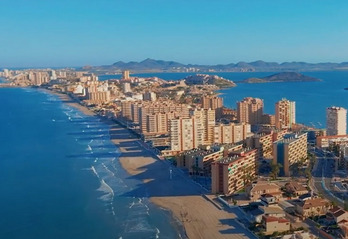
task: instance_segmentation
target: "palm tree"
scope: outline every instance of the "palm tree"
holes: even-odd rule
[[[280,170],[280,168],[284,167],[281,164],[277,163],[272,163],[271,166],[271,174],[270,174],[273,180],[276,180],[279,174]]]

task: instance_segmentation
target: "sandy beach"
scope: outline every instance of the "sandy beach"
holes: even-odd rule
[[[237,215],[220,209],[210,201],[201,195],[209,193],[186,176],[179,170],[170,166],[168,162],[159,159],[139,140],[127,130],[114,123],[111,132],[112,140],[119,148],[122,153],[120,158],[120,162],[125,170],[136,178],[143,181],[142,185],[132,193],[145,195],[149,197],[152,202],[161,207],[172,211],[175,217],[181,222],[185,229],[189,239],[202,238],[252,238],[252,235],[233,220]],[[170,169],[173,173],[170,177]]]
[[[143,182],[140,186],[128,194],[144,197],[149,197],[153,203],[172,212],[174,216],[184,227],[187,237],[191,239],[202,238],[214,238],[218,239],[233,238],[254,238],[253,235],[234,220],[236,215],[220,208],[203,196],[204,194],[208,195],[209,193],[190,179],[179,170],[171,166],[167,161],[158,159],[156,155],[150,150],[146,148],[146,145],[128,130],[124,128],[115,122],[104,118],[103,121],[111,126],[110,133],[112,141],[121,150],[121,155],[119,159],[122,166],[131,176]],[[61,98],[63,102],[78,109],[86,115],[94,115],[96,114],[67,95],[54,92],[48,91],[57,95]]]

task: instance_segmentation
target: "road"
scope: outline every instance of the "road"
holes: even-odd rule
[[[344,207],[344,201],[336,195],[331,186],[331,180],[333,176],[335,165],[334,167],[335,161],[335,157],[333,153],[322,151],[324,150],[316,149],[311,153],[315,153],[317,159],[316,163],[313,168],[312,175],[312,188],[314,185],[314,191],[322,195],[327,199],[335,202],[339,206]]]

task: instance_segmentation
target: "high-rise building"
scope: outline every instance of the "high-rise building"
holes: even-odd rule
[[[50,77],[50,80],[56,80],[57,78],[56,71],[55,70],[51,70],[49,73]]]
[[[205,109],[210,109],[215,110],[215,116],[217,119],[221,117],[222,116],[223,104],[223,98],[213,95],[204,95],[201,100],[202,104],[202,108]]]
[[[130,72],[127,70],[126,70],[122,72],[122,79],[127,80],[130,78]]]
[[[168,134],[169,130],[169,124],[170,120],[175,118],[176,114],[175,112],[160,112],[158,113],[154,113],[146,115],[146,131],[142,133],[145,134]]]
[[[217,193],[221,194],[230,195],[244,188],[249,183],[253,180],[256,174],[256,162],[258,158],[258,154],[256,149],[248,149],[242,148],[241,150],[230,152],[228,156],[220,159],[212,163],[211,165],[212,193]]]
[[[231,143],[237,143],[241,141],[246,139],[251,133],[251,128],[250,124],[242,123],[234,124],[236,123],[223,124],[221,123],[215,126],[214,127],[214,143],[220,143],[224,144]]]
[[[192,113],[193,116],[201,120],[202,126],[204,129],[204,141],[206,145],[209,145],[213,143],[214,141],[214,136],[215,116],[215,110],[211,109],[195,109]]]
[[[327,108],[326,112],[327,126],[327,134],[328,136],[337,135],[346,135],[347,129],[347,111],[345,108],[339,107],[333,107],[335,106]]]
[[[189,117],[189,106],[185,104],[177,104],[171,101],[156,101],[154,102],[143,102],[143,104],[139,107],[138,112],[138,117],[140,126],[142,133],[147,132],[147,115],[155,113],[163,113],[174,112],[176,117]]]
[[[294,101],[290,101],[284,98],[282,100],[277,102],[275,106],[275,122],[276,128],[281,129],[291,129],[292,125],[296,123],[295,118],[295,103]]]
[[[123,85],[123,92],[126,93],[131,92],[131,87],[129,82],[125,82]]]
[[[170,120],[170,131],[171,151],[181,152],[185,150],[189,150],[197,147],[204,144],[204,129],[200,119],[195,119],[197,118],[193,116],[189,118],[184,118],[182,117],[175,119]]]
[[[133,102],[131,101],[125,100],[121,102],[121,116],[128,119],[129,120],[133,119],[132,118],[132,106]]]
[[[293,134],[284,135],[284,139],[278,140],[273,143],[273,163],[278,164],[278,163],[282,166],[280,169],[280,176],[290,176],[290,166],[297,162],[298,162],[307,157],[307,133],[302,133],[301,135]]]
[[[237,120],[242,123],[247,123],[252,125],[261,124],[263,123],[263,100],[258,98],[246,97],[241,101],[237,103]]]
[[[156,101],[156,93],[154,92],[149,91],[145,91],[143,95],[143,100],[146,101]]]

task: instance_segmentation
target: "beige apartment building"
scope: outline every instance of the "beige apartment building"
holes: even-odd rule
[[[230,195],[242,189],[246,186],[246,183],[251,181],[256,175],[256,171],[257,149],[247,149],[243,148],[243,149],[236,151],[230,152],[228,156],[216,161],[211,164],[212,184],[212,193],[217,193],[221,194]]]
[[[246,145],[249,147],[254,148],[258,150],[259,158],[264,158],[269,159],[273,157],[273,133],[271,132],[269,133],[262,133],[253,135],[253,136],[246,139]]]
[[[205,146],[207,147],[196,148],[191,150],[185,151],[176,156],[177,167],[181,168],[185,168],[189,170],[190,174],[198,173],[194,171],[198,169],[199,169],[199,174],[211,175],[211,163],[212,163],[222,158],[224,153],[224,148],[222,147],[215,147]]]
[[[263,123],[263,109],[264,105],[263,104],[263,100],[262,100],[258,98],[246,97],[241,101],[237,103],[237,120],[242,123],[248,123],[252,125],[261,124]]]
[[[183,117],[180,117],[175,119],[170,120],[170,131],[171,151],[178,152],[189,150],[194,148],[198,148],[200,145],[204,145],[204,128],[201,119],[197,119],[196,117],[191,117],[187,118]]]
[[[94,92],[87,92],[86,97],[87,95],[87,101],[92,104],[101,104],[106,103],[110,101],[110,91],[98,91]]]
[[[298,162],[302,159],[307,158],[307,133],[303,133],[299,135],[295,134],[289,134],[284,136],[284,139],[273,142],[273,163],[280,164],[283,166],[280,169],[280,176],[290,176],[290,166],[297,162]]]
[[[253,135],[253,136],[247,138],[245,142],[247,147],[249,147],[257,149],[259,154],[259,158],[268,159],[274,158],[273,157],[273,142],[282,139],[287,132],[287,130],[271,130],[269,131],[265,131],[261,133]]]
[[[175,118],[177,113],[173,112],[163,112],[161,113],[154,113],[146,115],[146,130],[142,132],[144,135],[153,134],[168,134],[169,130],[169,122],[170,120]]]
[[[215,119],[215,110],[211,109],[196,109],[192,111],[192,116],[193,116],[201,122],[204,129],[204,143],[205,145],[209,145],[213,143],[214,141],[214,127],[216,122]]]
[[[127,100],[125,100],[121,102],[121,115],[122,117],[127,119],[130,120],[132,119],[132,105],[134,102]]]
[[[225,124],[219,123],[213,127],[214,141],[214,143],[218,143],[222,144],[227,143],[236,143],[240,142],[244,140],[248,137],[252,135],[251,131],[251,127],[250,124],[244,123],[239,123],[237,124],[233,123]]]
[[[142,132],[146,132],[148,123],[146,120],[147,120],[147,115],[157,113],[162,113],[175,112],[176,116],[179,117],[189,117],[189,106],[185,104],[177,104],[171,101],[157,101],[153,102],[147,101],[149,102],[144,102],[138,110],[138,115],[140,127]]]
[[[346,135],[347,133],[347,111],[345,108],[341,107],[337,107],[333,106],[334,107],[328,107],[326,110],[327,130],[327,134],[328,136],[339,135]]]
[[[284,98],[280,101],[278,101],[275,105],[275,124],[277,129],[291,129],[293,124],[297,123],[296,122],[295,114],[296,112],[295,107],[295,103],[294,101],[290,101]]]
[[[205,109],[210,109],[215,110],[216,113],[215,116],[217,119],[221,117],[222,116],[223,104],[223,98],[213,95],[204,95],[201,100],[202,104],[202,108]]]
[[[50,81],[50,77],[48,72],[42,71],[35,71],[33,72],[29,72],[29,73],[28,77],[32,84],[35,85],[39,86],[43,84],[48,83]]]

